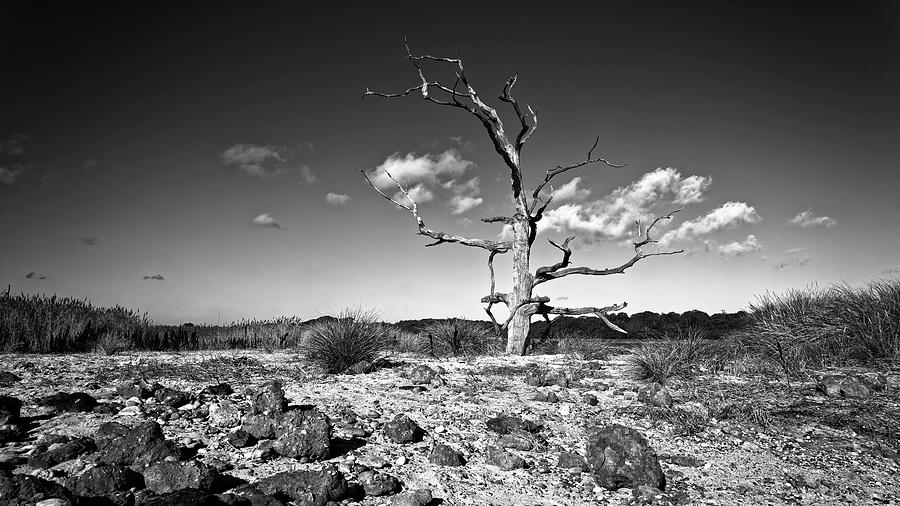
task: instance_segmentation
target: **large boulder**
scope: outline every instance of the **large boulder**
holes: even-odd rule
[[[347,495],[348,487],[345,477],[335,466],[329,465],[320,471],[305,470],[297,471],[281,472],[256,482],[254,486],[265,494],[291,500],[299,506],[323,506],[330,501],[339,501]]]
[[[127,491],[132,488],[143,488],[144,481],[141,475],[125,466],[119,465],[93,467],[79,476],[68,481],[68,486],[76,495],[84,497],[106,497]]]
[[[180,454],[173,443],[165,439],[160,426],[154,421],[147,421],[131,429],[115,422],[111,422],[101,425],[96,434],[99,450],[97,460],[103,464],[115,464],[126,465],[137,471],[141,472],[147,467],[158,462],[169,460],[179,460]]]
[[[510,452],[499,446],[490,446],[487,450],[485,461],[487,464],[495,466],[505,471],[510,471],[516,469],[520,469],[526,467],[526,462],[520,457]]]
[[[438,378],[438,372],[427,365],[422,364],[415,367],[407,373],[407,377],[414,385],[429,384],[433,381]]]
[[[425,506],[429,504],[433,501],[431,490],[427,489],[420,489],[413,491],[405,491],[393,496],[391,499],[391,506]]]
[[[493,418],[489,419],[486,423],[487,428],[501,435],[519,432],[536,433],[541,430],[542,426],[532,421],[523,419],[513,415],[501,414]]]
[[[93,396],[83,392],[66,393],[61,391],[57,393],[38,399],[37,404],[51,407],[58,411],[77,412],[89,412],[99,404]]]
[[[404,414],[397,414],[393,419],[385,424],[383,430],[384,434],[394,442],[400,444],[417,442],[423,439],[425,432],[417,423]]]
[[[363,487],[364,491],[367,496],[380,496],[391,495],[399,492],[401,488],[401,484],[399,480],[393,476],[388,474],[369,470],[359,474],[358,479]]]
[[[241,423],[242,412],[238,406],[233,402],[228,400],[209,403],[209,414],[208,421],[210,425],[221,428],[230,428],[235,427]]]
[[[664,491],[666,481],[655,452],[641,434],[634,430],[617,424],[613,424],[599,429],[595,429],[589,433],[586,446],[586,459],[597,483],[601,486],[611,490],[615,490],[625,487],[633,488],[638,485],[649,485]]]
[[[638,400],[647,404],[659,407],[670,407],[674,403],[670,392],[666,387],[655,383],[641,388],[638,392]]]
[[[429,462],[436,465],[456,467],[465,465],[466,461],[462,453],[449,446],[442,444],[436,444],[432,449],[429,455]]]
[[[280,380],[274,380],[264,385],[254,396],[252,406],[252,414],[275,415],[287,411],[288,403]]]
[[[839,374],[825,375],[818,383],[817,389],[830,397],[838,397],[856,399],[866,399],[871,397],[873,383],[865,380],[855,375]]]
[[[146,487],[159,495],[183,489],[190,488],[206,492],[213,492],[216,484],[222,481],[220,473],[215,469],[200,461],[174,462],[158,462],[144,470],[143,474]]]
[[[273,446],[276,451],[283,456],[314,461],[330,459],[332,427],[330,418],[316,408],[291,410],[279,416],[274,425],[276,440]]]
[[[41,448],[40,451],[35,451],[28,460],[28,465],[38,468],[49,468],[66,461],[74,459],[83,454],[95,451],[97,447],[93,439],[86,437],[81,437],[62,442],[56,443],[45,449]]]
[[[14,397],[2,395],[0,398],[0,424],[16,423],[19,419],[21,412],[22,403],[20,399]]]
[[[155,389],[154,395],[155,399],[161,404],[172,407],[179,407],[189,403],[191,400],[191,394],[187,392],[182,391],[166,387]]]
[[[118,395],[126,399],[134,397],[142,399],[147,399],[153,397],[155,390],[163,387],[157,383],[151,383],[143,379],[142,378],[126,380],[117,384],[115,388]]]
[[[0,504],[7,505],[24,505],[33,504],[39,500],[55,498],[66,501],[70,504],[74,502],[74,496],[68,489],[56,483],[34,476],[19,474],[14,474],[4,471],[0,471]]]
[[[0,371],[0,386],[5,387],[9,387],[22,380],[18,375],[17,375],[9,371]]]

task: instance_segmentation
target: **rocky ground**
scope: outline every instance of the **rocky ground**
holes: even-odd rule
[[[673,382],[663,389],[625,379],[623,357],[588,363],[563,356],[503,357],[439,360],[398,354],[376,371],[352,375],[322,376],[304,367],[290,353],[230,352],[134,353],[110,357],[95,355],[2,355],[0,372],[0,504],[229,504],[492,505],[678,504],[900,504],[899,371],[828,370],[789,385],[772,379],[717,374]]]

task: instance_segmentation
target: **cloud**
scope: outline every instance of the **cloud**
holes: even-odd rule
[[[758,241],[755,235],[752,234],[747,236],[745,240],[741,242],[735,241],[718,247],[718,250],[721,255],[727,257],[737,257],[747,255],[762,250],[762,246]]]
[[[457,215],[468,211],[478,206],[483,203],[483,199],[479,197],[457,195],[450,199],[449,203],[452,209],[452,214]]]
[[[374,185],[383,191],[392,188],[396,188],[396,185],[387,174],[389,174],[406,187],[420,185],[424,188],[439,185],[439,177],[455,178],[460,176],[475,163],[462,159],[458,151],[453,148],[436,155],[427,153],[420,156],[410,153],[402,156],[398,153],[394,153],[375,169],[366,173]]]
[[[308,165],[302,165],[299,170],[301,176],[306,183],[311,184],[317,182],[318,178]]]
[[[83,168],[88,169],[96,167],[100,165],[100,162],[96,160],[88,160],[83,164]]]
[[[282,149],[271,145],[263,145],[239,143],[228,148],[222,154],[223,162],[227,165],[235,167],[249,176],[258,177],[267,177],[282,173],[284,169],[282,165],[286,160],[281,153]]]
[[[561,202],[569,200],[582,200],[586,198],[591,194],[591,190],[578,187],[582,179],[581,177],[576,177],[559,188],[554,190],[552,194],[553,200],[555,202]]]
[[[649,220],[655,207],[664,204],[672,206],[700,202],[704,197],[703,193],[709,186],[711,182],[710,178],[701,176],[683,176],[674,168],[660,168],[645,174],[638,180],[627,186],[618,188],[608,195],[596,200],[562,204],[545,212],[544,217],[538,224],[538,233],[549,230],[576,233],[586,240],[614,239],[622,239],[629,236],[634,230],[634,223],[638,220],[645,222]],[[580,178],[575,178],[558,190],[564,196],[579,197],[579,190]]]
[[[162,281],[165,280],[164,276],[160,274],[157,274],[153,275],[145,275],[141,278],[144,280]]]
[[[835,219],[825,216],[815,216],[811,209],[808,209],[798,214],[788,221],[787,224],[799,226],[803,228],[810,228],[819,227],[830,228],[838,224]]]
[[[268,213],[264,213],[255,217],[251,222],[252,225],[262,228],[273,228],[280,229],[281,227],[273,217]]]
[[[25,275],[25,278],[30,279],[34,279],[43,280],[47,278],[47,276],[38,273],[33,271],[31,271]]]
[[[407,192],[414,201],[418,204],[434,200],[434,193],[430,190],[422,183],[420,183],[411,188],[407,188]],[[399,191],[392,196],[394,200],[408,206],[407,198]]]
[[[325,199],[327,203],[336,206],[340,206],[345,204],[352,199],[349,195],[341,194],[330,192],[326,194]]]
[[[92,246],[96,245],[99,241],[99,238],[95,237],[81,237],[80,240],[82,244],[88,246]]]
[[[25,149],[25,145],[29,138],[28,134],[13,134],[7,139],[0,142],[0,155],[9,156],[23,156]]]
[[[754,207],[742,202],[727,202],[703,216],[682,223],[677,229],[669,231],[660,238],[660,242],[664,244],[674,241],[688,239],[730,228],[736,227],[742,224],[758,223],[761,219]]]
[[[773,268],[776,270],[782,270],[786,268],[797,267],[803,267],[812,259],[814,255],[804,248],[795,248],[786,251],[782,258],[772,263]]]
[[[27,167],[19,164],[13,164],[15,165],[4,166],[0,166],[0,183],[5,184],[12,184],[16,182],[27,169]]]
[[[455,215],[464,213],[482,204],[484,200],[478,196],[480,193],[480,185],[479,178],[476,176],[462,183],[452,180],[442,185],[443,187],[451,190],[454,194],[448,203],[452,210],[451,212]]]

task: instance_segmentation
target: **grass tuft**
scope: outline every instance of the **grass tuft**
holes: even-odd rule
[[[378,321],[378,314],[373,310],[357,308],[343,310],[335,318],[322,318],[308,328],[298,347],[301,357],[305,362],[318,366],[325,372],[331,374],[344,372],[352,366],[362,361],[367,361],[374,364],[389,347],[388,331]]]
[[[421,333],[422,344],[421,348],[424,352],[438,357],[451,356],[470,356],[490,354],[496,354],[500,348],[494,334],[480,322],[454,318],[429,323]]]
[[[649,343],[643,343],[627,356],[627,375],[633,379],[666,384],[669,379],[675,377],[691,377],[704,358],[705,351],[708,347],[705,330],[691,327],[664,334]]]

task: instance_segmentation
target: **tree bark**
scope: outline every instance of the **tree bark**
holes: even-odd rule
[[[509,295],[509,308],[516,311],[508,327],[507,346],[507,354],[524,355],[527,349],[531,317],[533,313],[530,306],[522,304],[532,298],[533,279],[530,270],[530,246],[529,241],[530,225],[526,216],[524,219],[516,219],[513,225],[514,237],[512,251],[513,276],[512,283],[512,289]]]

